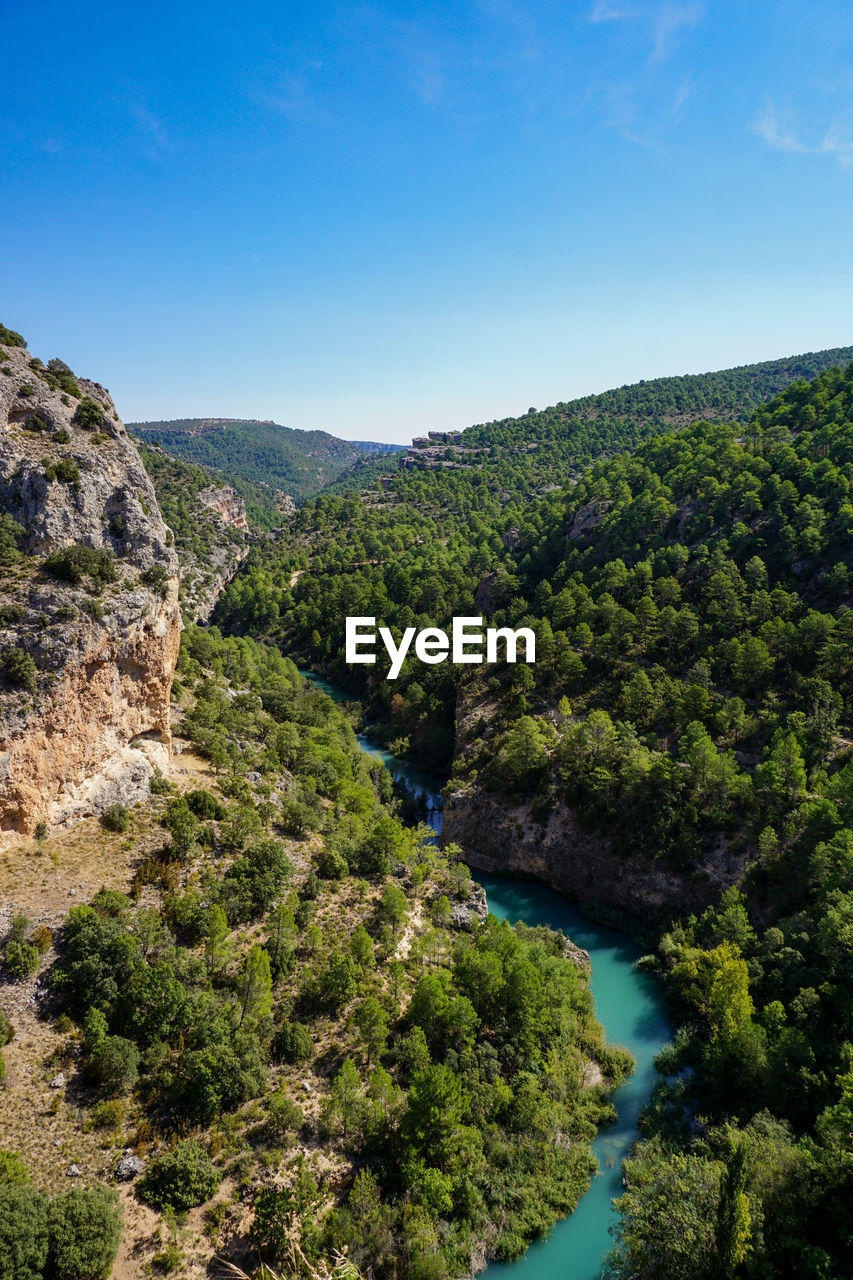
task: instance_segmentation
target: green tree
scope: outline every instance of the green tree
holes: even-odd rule
[[[272,983],[269,954],[262,946],[254,945],[246,956],[242,973],[238,982],[238,993],[240,1009],[239,1025],[257,1023],[269,1016],[272,1008]]]
[[[365,1049],[368,1068],[374,1059],[379,1058],[385,1050],[389,1031],[388,1019],[377,999],[369,995],[359,1005],[354,1016],[354,1020]]]
[[[41,1280],[46,1262],[49,1243],[47,1202],[43,1195],[27,1184],[16,1182],[0,1182],[0,1274],[6,1280]]]
[[[117,1192],[101,1184],[88,1188],[75,1189],[54,1199],[48,1210],[50,1244],[48,1264],[49,1274],[57,1280],[104,1280],[110,1274],[118,1249],[122,1232],[123,1212]]]
[[[363,1090],[357,1069],[353,1061],[347,1057],[332,1082],[331,1097],[333,1109],[341,1119],[343,1140],[347,1141],[348,1135],[357,1123],[361,1110],[363,1098]]]
[[[220,1175],[199,1143],[194,1140],[185,1140],[177,1144],[169,1151],[151,1162],[139,1184],[139,1192],[144,1201],[160,1209],[170,1208],[178,1212],[200,1205],[210,1198],[215,1192],[220,1180]]]

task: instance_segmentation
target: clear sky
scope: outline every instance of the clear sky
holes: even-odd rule
[[[265,418],[351,437],[405,441],[420,431],[501,417],[644,377],[709,369],[853,342],[853,5],[829,0],[585,0],[581,3],[439,0],[416,3],[272,3],[261,1],[46,3],[4,7],[3,127],[0,131],[0,320],[24,333],[37,355],[56,355],[110,387],[126,420],[208,415]]]

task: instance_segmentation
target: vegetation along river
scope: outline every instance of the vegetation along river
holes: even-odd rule
[[[640,951],[629,935],[590,921],[577,906],[560,893],[530,881],[498,877],[475,871],[474,875],[486,890],[489,910],[499,918],[560,928],[591,956],[591,984],[598,1016],[609,1041],[629,1047],[637,1061],[636,1073],[613,1095],[619,1118],[614,1125],[601,1131],[592,1148],[601,1168],[590,1189],[571,1216],[558,1223],[549,1237],[532,1245],[520,1261],[510,1264],[491,1264],[486,1273],[487,1280],[600,1280],[604,1258],[612,1245],[609,1230],[615,1218],[611,1202],[621,1191],[621,1163],[636,1135],[637,1118],[656,1080],[652,1059],[670,1036],[662,1000],[651,977],[633,968]],[[440,782],[386,751],[375,747],[363,734],[358,737],[363,750],[382,760],[386,767],[428,803],[428,822],[438,834],[441,827]],[[338,702],[345,697],[335,686],[305,670],[304,676]]]

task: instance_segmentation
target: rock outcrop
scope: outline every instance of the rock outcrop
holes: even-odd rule
[[[614,840],[583,829],[576,813],[563,804],[554,807],[543,824],[533,819],[528,805],[512,806],[498,795],[469,788],[446,795],[441,842],[459,845],[469,866],[492,873],[536,879],[582,902],[609,904],[634,917],[662,917],[672,910],[700,910],[718,899],[725,888],[738,881],[744,870],[743,858],[722,846],[701,868],[689,872],[673,870],[666,862],[624,855]]]
[[[162,520],[151,482],[106,390],[100,384],[76,378],[61,362],[51,361],[47,368],[0,331],[0,792],[0,845],[35,830],[39,823],[56,824],[142,797],[154,768],[167,766],[170,750],[169,695],[179,644],[178,565],[170,534]]]
[[[198,496],[199,501],[214,512],[226,526],[245,532],[249,529],[246,512],[245,503],[241,495],[235,490],[227,486],[221,487],[211,486],[199,491]]]

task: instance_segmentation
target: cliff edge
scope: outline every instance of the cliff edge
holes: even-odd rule
[[[152,484],[108,394],[100,384],[76,377],[63,362],[34,360],[18,335],[0,326],[0,847],[19,834],[32,834],[41,822],[50,826],[142,797],[154,768],[167,766],[170,752],[169,695],[179,645],[178,566],[171,535],[160,515]]]

